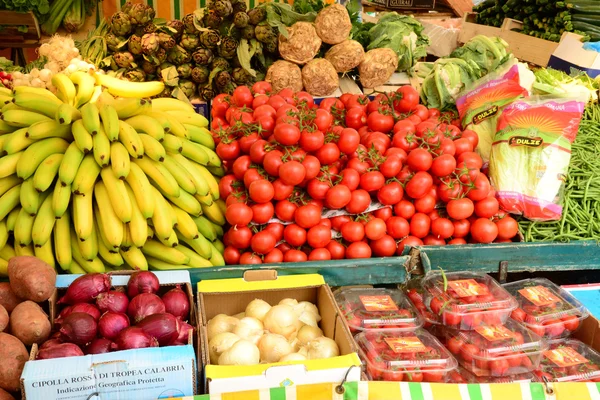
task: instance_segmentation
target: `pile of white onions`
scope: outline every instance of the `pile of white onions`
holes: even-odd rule
[[[216,365],[252,365],[262,363],[271,363],[335,357],[339,355],[339,349],[335,341],[324,336],[322,330],[318,327],[318,323],[321,319],[318,309],[315,305],[309,302],[286,298],[273,306],[260,299],[255,299],[248,304],[244,312],[231,316],[220,314],[208,321],[207,329],[210,363]]]

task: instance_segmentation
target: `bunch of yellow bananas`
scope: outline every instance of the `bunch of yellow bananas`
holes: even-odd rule
[[[188,104],[175,99],[145,99],[161,92],[163,87],[161,82],[132,83],[107,76],[77,72],[69,76],[58,74],[51,78],[58,94],[40,88],[18,87],[13,91],[0,88],[0,274],[6,274],[7,259],[15,255],[34,255],[53,265],[74,273],[99,272],[126,267],[137,269],[183,269],[224,265],[223,248],[224,203],[219,197],[218,176],[223,176],[224,171],[214,150],[215,144],[207,126],[209,122]]]

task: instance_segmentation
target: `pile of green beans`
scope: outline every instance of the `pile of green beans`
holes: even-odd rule
[[[519,226],[526,242],[539,241],[547,241],[568,242],[574,240],[600,240],[600,106],[595,105],[587,108],[580,125],[578,134],[573,144],[570,165],[563,195],[563,209],[561,219],[557,221],[541,222],[533,222],[522,218],[519,222]]]

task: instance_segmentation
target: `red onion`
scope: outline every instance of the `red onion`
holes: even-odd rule
[[[163,295],[162,299],[165,305],[166,312],[171,314],[183,320],[187,320],[188,316],[189,316],[190,306],[189,300],[187,294],[181,289],[180,285],[176,285],[176,287]]]
[[[53,338],[55,339],[50,339],[43,343],[39,348],[40,350],[52,347],[56,345],[62,344],[64,342],[60,339]]]
[[[127,293],[129,298],[133,298],[139,294],[144,293],[154,293],[158,292],[160,286],[159,281],[157,277],[154,273],[147,271],[135,271],[130,277],[127,287]]]
[[[158,341],[138,327],[129,327],[120,332],[115,341],[119,350],[124,350],[141,348],[154,347],[158,347]]]
[[[110,311],[103,314],[98,323],[98,332],[100,336],[110,340],[114,340],[119,333],[124,329],[130,326],[129,318],[126,314],[120,313],[110,312]]]
[[[116,350],[116,344],[109,340],[104,338],[95,338],[86,348],[86,354],[101,354],[110,352]]]
[[[55,320],[55,324],[57,324],[59,328],[66,317],[71,314],[77,312],[85,313],[91,315],[97,322],[100,317],[100,311],[95,305],[87,303],[78,303],[78,304],[65,308],[59,315]]]
[[[47,359],[59,358],[79,356],[83,356],[84,354],[80,348],[76,345],[72,343],[63,343],[48,348],[40,349],[37,354],[36,359],[40,360]]]
[[[68,316],[71,312],[71,306],[67,306],[62,310],[61,311],[57,317],[56,317],[54,322],[60,327],[60,325],[66,316]]]
[[[97,331],[97,324],[94,318],[86,313],[79,312],[75,313],[72,313],[66,317],[61,325],[60,332],[64,340],[79,345],[85,345],[90,342],[96,337]]]
[[[157,295],[150,293],[141,293],[133,298],[129,304],[128,309],[128,315],[135,323],[139,322],[146,317],[154,314],[165,313],[166,310],[165,305],[161,299]]]
[[[101,293],[109,291],[111,284],[110,276],[106,274],[96,273],[92,273],[83,275],[72,282],[68,288],[65,295],[56,304],[65,304],[90,303]]]
[[[159,314],[154,314],[145,318],[136,325],[153,337],[156,338],[160,346],[165,346],[176,340],[179,336],[180,320],[168,313],[163,313]]]
[[[194,332],[194,327],[191,325],[185,322],[180,322],[179,335],[176,340],[169,344],[172,345],[187,345],[188,343],[189,337],[189,333],[190,331]]]
[[[123,313],[127,313],[127,308],[129,304],[129,300],[126,294],[120,291],[110,291],[106,293],[101,293],[96,299],[96,303],[99,308],[101,312],[111,311],[112,312]]]

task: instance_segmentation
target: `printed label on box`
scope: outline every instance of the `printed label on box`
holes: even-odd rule
[[[588,360],[571,347],[563,347],[555,349],[551,350],[548,350],[543,353],[545,357],[552,361],[556,365],[559,367],[568,367],[577,365],[582,364],[588,362]]]
[[[394,311],[398,310],[397,305],[389,295],[378,295],[376,296],[359,296],[359,298],[364,307],[366,311],[378,312],[385,311]]]
[[[465,297],[486,295],[490,293],[486,285],[481,285],[473,279],[467,279],[465,280],[457,280],[448,282],[448,287],[453,290],[454,296],[460,298]]]
[[[388,337],[384,338],[385,341],[394,353],[410,353],[423,352],[427,350],[426,346],[422,343],[418,337],[410,336],[412,337],[394,338],[390,338]]]
[[[562,302],[562,300],[551,292],[549,289],[543,286],[536,286],[520,289],[519,292],[520,294],[532,303],[537,306],[545,306],[557,303]]]
[[[500,325],[496,326],[479,326],[475,328],[475,331],[489,341],[495,342],[496,341],[505,340],[514,338],[514,333],[505,327]]]

